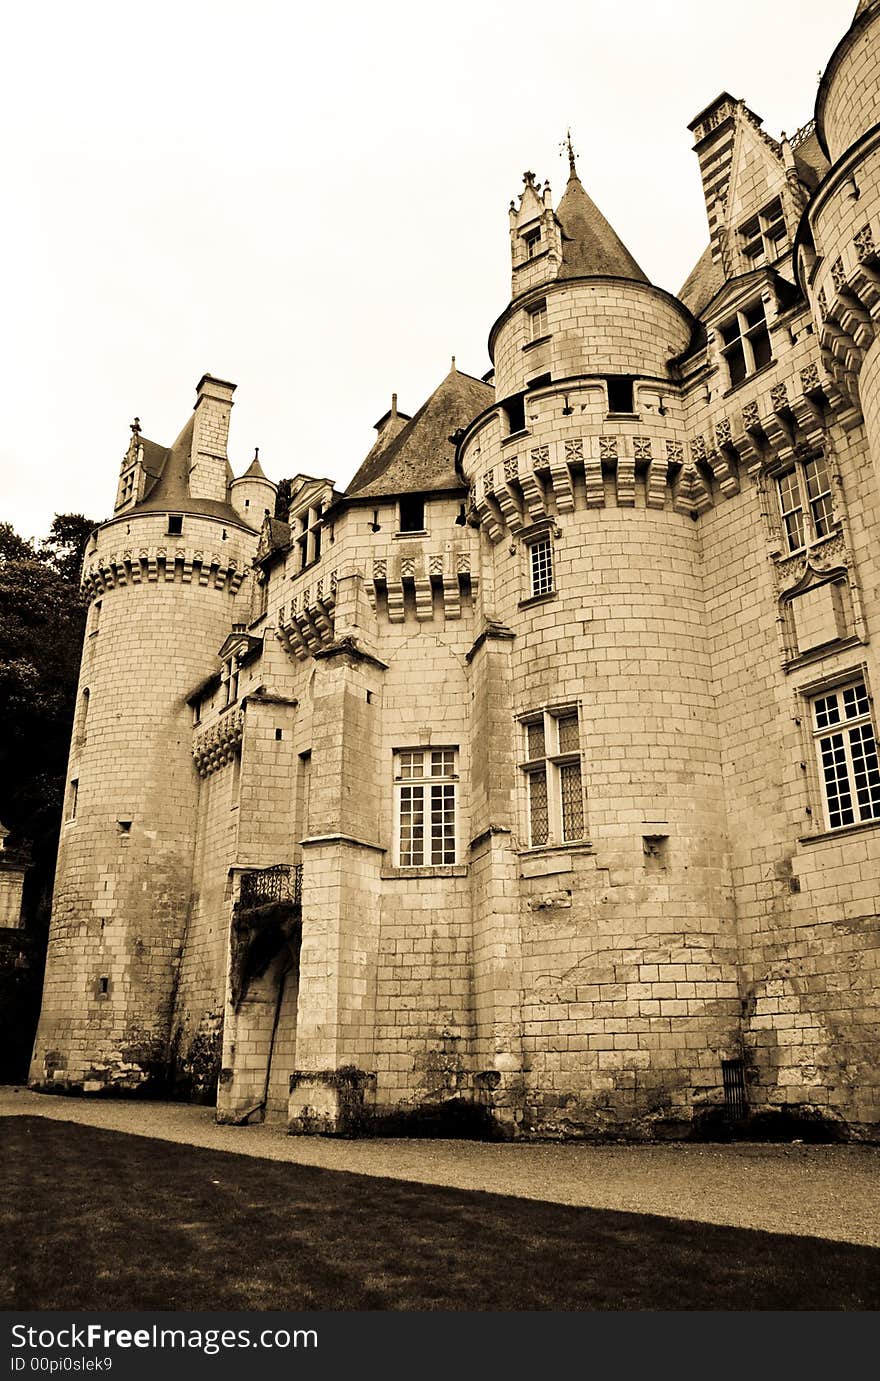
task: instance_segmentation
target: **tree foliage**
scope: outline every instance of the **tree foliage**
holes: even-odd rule
[[[0,798],[0,820],[11,830],[11,840],[30,849],[34,861],[28,888],[30,921],[47,921],[86,610],[78,585],[83,552],[94,523],[81,515],[57,514],[44,541],[34,544],[19,536],[9,523],[0,523]]]

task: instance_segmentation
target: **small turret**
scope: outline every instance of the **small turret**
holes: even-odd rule
[[[557,275],[562,259],[562,239],[559,225],[553,212],[550,185],[546,181],[540,193],[533,173],[528,171],[523,174],[523,187],[518,208],[512,200],[509,211],[512,273],[512,295],[515,297],[533,286]]]
[[[273,516],[277,486],[265,476],[259,461],[259,448],[255,448],[255,455],[250,465],[243,475],[232,481],[230,488],[230,499],[232,506],[246,524],[261,529],[265,516]]]
[[[499,400],[511,400],[507,411],[512,432],[525,428],[521,399],[525,389],[581,374],[624,379],[631,396],[633,379],[641,375],[667,377],[669,361],[681,353],[690,340],[691,324],[688,313],[670,295],[651,285],[643,270],[585,190],[579,177],[569,134],[562,147],[569,157],[569,177],[564,195],[554,213],[548,183],[540,196],[532,173],[525,173],[519,208],[511,206],[510,225],[513,259],[513,299],[491,330],[489,344]],[[634,321],[642,322],[646,330],[633,330]]]

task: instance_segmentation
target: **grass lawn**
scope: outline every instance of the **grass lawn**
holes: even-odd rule
[[[0,1117],[5,1190],[0,1206],[0,1307],[7,1309],[316,1309],[619,1310],[698,1309],[880,1309],[880,1251],[856,1245],[420,1185],[251,1158],[33,1117]]]

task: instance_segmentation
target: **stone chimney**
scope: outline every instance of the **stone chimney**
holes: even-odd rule
[[[189,485],[191,495],[195,498],[223,501],[227,499],[228,472],[227,463],[227,447],[230,416],[235,385],[205,374],[197,385],[197,390],[190,464]]]

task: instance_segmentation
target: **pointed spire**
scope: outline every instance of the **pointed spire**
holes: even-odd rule
[[[561,227],[563,244],[562,262],[558,277],[562,279],[583,276],[610,276],[649,282],[648,278],[605,218],[585,191],[574,167],[574,151],[570,150],[570,159],[573,170],[555,215]]]
[[[570,126],[566,132],[566,138],[560,146],[560,152],[567,152],[570,171],[569,176],[569,180],[579,180],[576,167],[576,153],[573,147]]]
[[[267,478],[261,467],[259,459],[259,447],[255,447],[255,452],[254,457],[243,477],[243,478],[260,479],[264,480]]]

